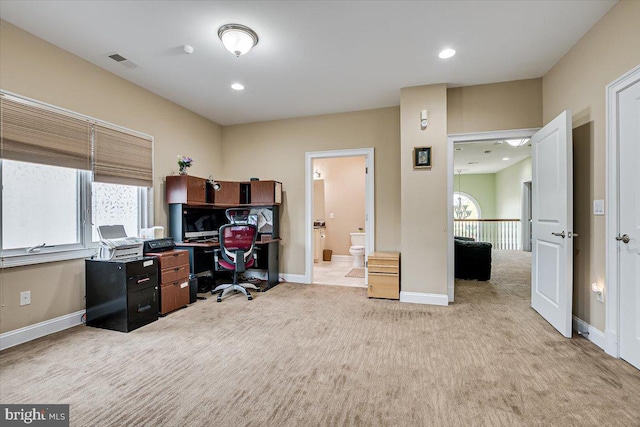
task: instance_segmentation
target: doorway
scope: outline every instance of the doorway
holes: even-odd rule
[[[314,265],[322,263],[322,269],[317,271],[318,275],[337,277],[341,275],[346,276],[352,273],[354,256],[350,252],[350,245],[351,233],[356,234],[358,238],[364,238],[364,264],[368,254],[375,249],[374,192],[374,148],[368,148],[360,149],[340,150],[317,152],[307,152],[305,156],[305,233],[306,237],[305,262],[305,283],[315,283],[314,276]],[[331,178],[333,183],[329,185],[329,176],[323,172],[324,166],[329,165],[332,159],[342,159],[348,163],[352,160],[360,159],[364,178],[364,216],[355,224],[348,224],[346,232],[337,222],[342,219],[336,216],[335,210],[327,205],[324,211],[316,206],[321,201],[313,195],[322,190],[326,197],[332,191],[340,190],[340,187],[336,188],[336,183],[340,184],[340,176],[334,173]],[[324,241],[329,240],[332,246],[336,246],[336,253],[331,252],[331,259],[343,264],[334,268],[321,260],[327,256],[321,257],[322,251],[318,241],[324,233]],[[367,272],[365,267],[363,271],[365,278],[352,276],[361,274],[362,268],[356,268],[356,272],[349,276],[330,284],[365,287],[367,282]],[[339,273],[338,268],[346,268],[345,274]],[[324,250],[334,250],[325,245]],[[321,179],[325,185],[320,185]],[[314,259],[319,260],[314,264]],[[334,235],[329,237],[332,231]]]
[[[605,349],[608,354],[621,358],[640,370],[640,192],[637,184],[640,180],[640,173],[637,168],[637,161],[640,156],[640,149],[637,142],[640,137],[640,129],[637,118],[640,114],[640,65],[607,86],[607,195],[607,218],[605,236],[606,257],[605,266],[607,287],[606,292],[606,340]]]
[[[452,203],[448,204],[449,237],[448,254],[448,297],[450,302],[454,302],[454,269],[455,265],[454,236],[492,243],[492,250],[507,251],[522,249],[523,244],[520,229],[522,203],[520,194],[523,176],[531,177],[530,167],[531,149],[526,142],[519,144],[516,140],[527,140],[539,129],[523,129],[518,130],[449,135],[449,192]],[[500,200],[496,203],[496,194],[500,188],[504,194]],[[500,184],[496,185],[496,176],[501,173]],[[473,218],[481,212],[482,218]],[[493,195],[487,196],[487,191]]]

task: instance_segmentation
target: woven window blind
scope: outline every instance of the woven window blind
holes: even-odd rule
[[[108,183],[152,187],[153,182],[152,157],[152,143],[151,139],[138,136],[98,124],[95,126],[94,155],[94,181]]]
[[[91,170],[91,150],[90,125],[88,120],[39,106],[2,95],[0,99],[0,157],[12,160],[87,170]]]

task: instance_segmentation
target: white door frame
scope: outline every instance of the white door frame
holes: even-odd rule
[[[453,205],[451,201],[453,200],[454,147],[455,143],[489,140],[508,139],[529,138],[541,128],[529,128],[523,129],[470,133],[454,134],[448,136],[448,145],[447,149],[448,163],[447,181],[448,187],[447,220],[449,233],[448,238],[447,274],[448,288],[448,296],[449,302],[454,302],[454,287],[455,283],[454,276],[454,248],[453,229],[454,225],[453,214]]]
[[[606,196],[605,261],[606,298],[605,351],[611,356],[619,358],[619,343],[618,339],[619,327],[619,312],[620,302],[619,298],[620,280],[618,273],[619,260],[617,246],[615,239],[619,231],[619,166],[618,111],[618,95],[622,91],[640,80],[640,65],[608,84],[606,88]]]
[[[358,149],[353,149],[310,152],[305,152],[305,268],[304,283],[310,284],[312,282],[313,262],[313,159],[334,158],[364,156],[366,165],[368,172],[365,176],[365,260],[367,260],[369,253],[375,251],[375,219],[374,215],[375,201],[374,181],[375,173],[375,169],[374,148],[362,148]]]
[[[532,179],[522,180],[522,192],[521,215],[521,221],[520,244],[518,250],[532,252],[531,243],[531,232],[530,213],[532,209]],[[526,246],[528,250],[525,249]]]

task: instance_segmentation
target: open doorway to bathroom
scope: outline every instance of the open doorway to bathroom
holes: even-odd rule
[[[307,268],[306,275],[309,283],[328,285],[367,287],[365,262],[367,254],[373,251],[373,166],[373,149],[355,149],[323,152],[307,153],[307,204],[306,208],[307,226]]]

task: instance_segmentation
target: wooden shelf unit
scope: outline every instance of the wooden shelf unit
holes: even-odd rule
[[[374,252],[368,255],[368,297],[373,298],[399,299],[400,285],[400,253],[396,252]]]
[[[216,181],[220,186],[219,190],[215,191],[212,184],[206,179],[188,175],[172,175],[166,177],[166,203],[171,204],[206,205],[225,207],[279,205],[282,201],[282,183],[273,180],[263,181],[237,182],[233,181]]]

